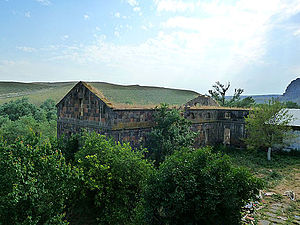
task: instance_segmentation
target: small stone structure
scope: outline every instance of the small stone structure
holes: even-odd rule
[[[189,107],[205,106],[219,106],[219,104],[212,98],[208,96],[204,95],[199,95],[199,96],[189,101],[185,104],[186,107],[191,106]]]
[[[106,99],[101,92],[85,82],[80,82],[75,85],[57,105],[57,127],[58,137],[64,135],[68,136],[74,133],[80,132],[83,128],[89,130],[93,130],[99,133],[113,137],[116,141],[125,142],[130,142],[132,147],[137,147],[146,139],[154,124],[154,115],[156,108],[144,106],[137,107],[119,106]],[[250,112],[245,109],[236,109],[220,107],[216,102],[209,97],[201,95],[187,103],[184,107],[184,111],[183,115],[192,122],[191,130],[198,131],[199,134],[196,140],[196,146],[222,144],[241,146],[241,138],[245,136],[244,121],[244,117]]]

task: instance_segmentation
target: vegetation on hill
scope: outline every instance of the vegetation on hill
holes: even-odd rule
[[[300,105],[295,102],[291,101],[288,101],[284,103],[286,108],[293,109],[300,109]]]
[[[133,85],[118,85],[100,82],[89,82],[89,84],[93,86],[103,93],[110,101],[117,103],[126,104],[149,105],[158,105],[163,102],[173,105],[181,105],[198,96],[198,93],[193,91],[157,87]],[[14,83],[0,82],[1,91],[0,92],[0,104],[18,99],[21,96],[26,96],[30,102],[39,105],[49,98],[57,102],[64,97],[67,93],[77,82],[47,83]]]

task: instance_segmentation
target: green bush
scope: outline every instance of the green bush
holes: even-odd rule
[[[175,109],[169,109],[168,104],[162,104],[158,109],[155,115],[155,126],[150,133],[147,141],[146,146],[149,150],[148,158],[153,159],[156,166],[157,166],[165,160],[165,157],[171,155],[174,151],[179,149],[183,147],[190,147],[194,144],[197,133],[191,130],[191,122],[182,116],[179,110]]]
[[[55,101],[51,99],[48,99],[40,105],[40,109],[43,109],[45,111],[46,115],[46,117],[48,121],[55,120],[57,119],[57,110],[55,105]]]
[[[60,137],[59,139],[55,139],[56,141],[57,148],[61,149],[62,152],[67,162],[72,164],[76,163],[75,160],[75,153],[79,151],[81,139],[81,133],[75,133],[77,134],[73,134],[69,137],[65,136]]]
[[[37,118],[42,116],[37,112],[39,111],[38,107],[33,104],[30,103],[28,99],[29,98],[21,98],[23,99],[18,99],[14,101],[10,101],[9,103],[4,103],[4,104],[0,106],[0,115],[3,116],[8,116],[10,120],[14,121],[19,119],[20,117],[27,116],[31,116],[35,117],[36,120]]]
[[[122,144],[114,142],[112,139],[107,139],[105,136],[94,133],[85,133],[81,138],[82,146],[75,155],[75,158],[78,163],[78,167],[82,169],[84,173],[84,184],[81,189],[83,197],[76,203],[74,211],[79,212],[83,215],[90,212],[94,212],[90,219],[96,220],[101,224],[129,224],[132,219],[134,210],[140,198],[142,188],[147,178],[152,171],[152,167],[147,161],[143,159],[143,153],[138,151],[133,151],[129,144]]]
[[[72,193],[76,190],[78,181],[80,174],[79,170],[66,164],[63,156],[59,150],[54,150],[49,142],[41,142],[39,137],[32,134],[31,139],[21,140],[16,140],[14,144],[9,145],[2,139],[0,143],[0,225],[23,224],[33,225],[38,224],[68,224],[63,219],[66,205]]]
[[[13,121],[8,119],[2,119],[3,122],[0,131],[0,136],[4,137],[5,140],[10,143],[14,143],[17,138],[20,137],[23,139],[31,136],[32,133],[40,134],[42,139],[55,138],[56,136],[56,121],[53,120],[48,122],[47,120],[43,121],[39,121],[35,120],[32,116],[25,116],[21,117],[17,120]]]
[[[246,169],[233,167],[228,156],[224,156],[212,153],[210,148],[206,148],[197,150],[183,149],[176,152],[165,161],[153,175],[149,178],[143,194],[144,201],[144,205],[143,209],[145,224],[158,224],[162,225],[171,224],[239,224],[241,208],[249,198],[253,198],[258,191],[262,184],[258,179],[254,177]]]
[[[3,136],[6,141],[13,144],[18,137],[22,137],[22,139],[29,137],[33,133],[39,133],[43,139],[55,139],[57,134],[56,114],[56,110],[55,105],[53,100],[47,100],[39,107],[32,104],[25,98],[23,98],[0,105],[0,136]]]

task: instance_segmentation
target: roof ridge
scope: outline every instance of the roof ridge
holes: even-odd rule
[[[113,103],[107,99],[103,93],[101,91],[90,84],[86,83],[88,82],[80,81],[84,86],[98,97],[106,104],[110,107],[113,108],[115,107]]]

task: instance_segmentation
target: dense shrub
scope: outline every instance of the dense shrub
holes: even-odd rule
[[[72,164],[76,163],[75,160],[75,156],[76,152],[78,152],[80,147],[80,143],[82,138],[81,133],[75,133],[77,134],[72,134],[72,135],[68,137],[63,135],[59,139],[55,139],[57,140],[56,143],[57,148],[59,148],[62,152],[67,162]]]
[[[243,168],[234,168],[231,164],[229,157],[212,153],[209,148],[195,150],[185,149],[176,152],[166,160],[152,176],[148,180],[144,193],[144,208],[142,208],[144,215],[145,224],[160,224],[162,225],[169,224],[239,224],[240,218],[240,210],[247,200],[255,196],[261,186],[260,181]]]
[[[67,224],[63,219],[66,204],[72,193],[76,190],[78,181],[80,174],[78,169],[73,168],[65,163],[65,159],[59,151],[52,148],[50,142],[41,142],[39,137],[32,134],[31,139],[21,140],[16,140],[14,144],[8,145],[5,141],[0,141],[0,224],[6,225],[17,224],[26,224],[30,225],[41,224]]]
[[[10,143],[14,143],[17,137],[22,137],[23,139],[31,135],[32,132],[41,134],[42,139],[48,138],[53,139],[56,137],[57,130],[56,127],[56,110],[55,106],[54,101],[49,99],[44,102],[40,107],[35,106],[35,105],[30,103],[28,99],[24,98],[0,105],[0,136],[4,137],[5,140]]]
[[[41,138],[44,139],[52,138],[56,137],[56,121],[53,120],[48,122],[47,120],[42,121],[38,121],[36,120],[31,116],[24,116],[17,119],[19,120],[13,121],[10,120],[5,117],[7,119],[2,119],[2,123],[0,131],[0,136],[2,136],[6,141],[10,143],[14,143],[17,138],[20,137],[25,138],[30,137],[33,132],[37,134],[41,134]]]
[[[151,166],[143,157],[142,152],[132,150],[129,144],[122,144],[114,142],[112,139],[107,139],[105,136],[94,133],[86,133],[81,137],[82,145],[79,151],[75,154],[75,158],[78,163],[78,167],[82,169],[84,173],[84,184],[82,188],[83,199],[79,201],[76,207],[80,208],[83,215],[88,212],[82,210],[86,208],[89,212],[93,211],[94,215],[100,224],[129,224],[132,219],[133,212],[140,197],[143,185],[152,170]],[[91,204],[86,206],[83,204]]]
[[[10,101],[9,103],[4,103],[4,104],[0,106],[0,115],[3,116],[8,116],[10,120],[14,121],[19,119],[20,117],[25,116],[32,116],[36,119],[38,119],[42,116],[37,112],[39,111],[38,107],[33,104],[30,103],[28,99],[29,98],[21,98],[23,99],[18,99],[14,101]]]
[[[46,114],[46,117],[48,121],[55,120],[56,120],[57,116],[57,110],[55,105],[55,101],[51,99],[48,99],[40,105],[40,109],[44,110]]]
[[[155,165],[157,166],[166,159],[164,157],[171,155],[174,151],[183,147],[188,147],[193,146],[197,133],[191,130],[191,122],[184,118],[181,114],[179,110],[175,109],[169,109],[168,105],[162,104],[157,110],[155,117],[155,125],[153,129],[149,134],[146,146],[149,150],[148,157],[155,161]]]

